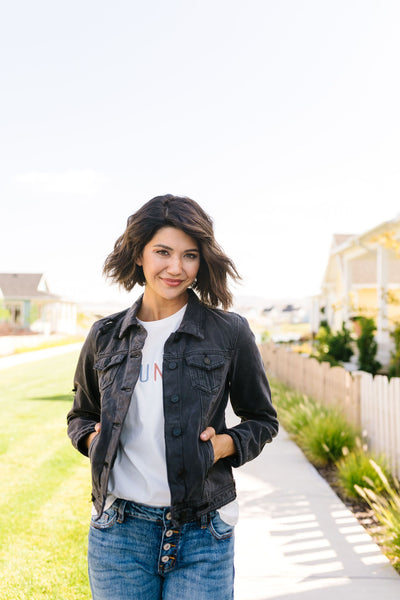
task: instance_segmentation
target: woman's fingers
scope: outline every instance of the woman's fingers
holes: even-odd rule
[[[214,437],[215,437],[216,433],[214,428],[212,427],[207,427],[200,435],[201,440],[203,441],[207,441]]]

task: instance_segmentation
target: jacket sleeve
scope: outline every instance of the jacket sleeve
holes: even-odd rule
[[[95,424],[100,421],[100,415],[101,411],[100,402],[100,396],[97,376],[94,367],[96,352],[96,335],[95,326],[93,326],[87,337],[80,354],[74,377],[74,389],[75,395],[72,408],[67,416],[68,430],[68,434],[74,447],[87,457],[88,451],[86,446],[85,439],[89,434],[95,431]]]
[[[278,432],[278,421],[276,411],[272,404],[270,388],[263,363],[253,334],[246,319],[238,315],[239,320],[238,333],[230,373],[230,399],[234,412],[241,419],[241,423],[225,431],[233,438],[236,449],[236,454],[225,459],[229,461],[233,467],[238,467],[258,456],[266,443],[271,442]]]

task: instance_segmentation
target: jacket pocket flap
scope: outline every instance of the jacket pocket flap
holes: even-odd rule
[[[208,371],[216,369],[222,367],[225,363],[225,359],[222,355],[204,354],[199,355],[190,355],[185,357],[186,363],[190,366],[203,369]]]
[[[100,357],[94,365],[94,369],[101,371],[105,371],[109,368],[113,366],[117,365],[123,362],[127,355],[125,354],[118,354],[114,355]]]

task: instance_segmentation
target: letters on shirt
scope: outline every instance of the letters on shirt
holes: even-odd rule
[[[152,369],[150,363],[144,364],[141,365],[140,376],[140,382],[143,383],[149,382],[150,378],[150,373],[152,373],[152,377],[151,381],[156,381],[159,376],[162,380],[162,371],[156,362],[155,362]]]

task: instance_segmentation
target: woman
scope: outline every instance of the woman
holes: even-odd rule
[[[212,221],[197,203],[188,198],[167,195],[153,198],[128,219],[127,228],[106,260],[103,272],[129,291],[137,284],[144,286],[144,294],[131,308],[94,323],[82,350],[75,375],[75,401],[68,417],[68,432],[75,447],[90,458],[92,471],[92,498],[94,507],[89,536],[89,577],[94,600],[189,600],[225,600],[233,598],[233,534],[237,516],[236,496],[232,470],[257,456],[279,431],[276,413],[271,403],[269,386],[258,350],[246,320],[237,314],[226,312],[232,298],[227,286],[227,277],[239,278],[234,265],[214,240]],[[241,422],[231,429],[226,426],[225,413],[228,397]]]

